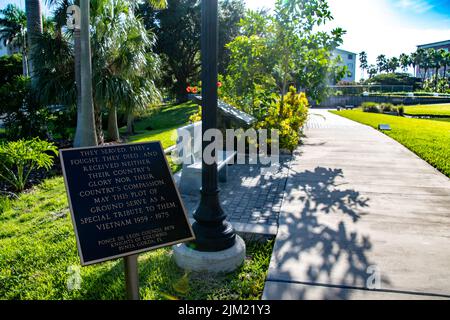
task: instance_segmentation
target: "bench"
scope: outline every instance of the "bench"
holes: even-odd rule
[[[181,128],[177,129],[177,145],[174,151],[176,157],[182,161],[182,169],[179,181],[179,189],[182,194],[197,194],[202,186],[202,122],[198,122]],[[237,153],[234,151],[218,151],[217,152],[218,163],[217,164],[219,182],[226,182],[228,178],[228,166],[234,159]],[[187,139],[187,141],[182,140]]]

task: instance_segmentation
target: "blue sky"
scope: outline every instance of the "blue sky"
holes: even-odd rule
[[[328,25],[327,29],[340,26],[347,31],[342,48],[357,53],[365,51],[369,54],[369,63],[375,63],[376,58],[380,53],[389,56],[397,56],[404,52],[409,53],[415,51],[417,45],[446,40],[450,40],[450,0],[329,0],[330,8],[335,20]],[[247,6],[253,9],[263,6],[268,8],[273,7],[275,0],[246,0]],[[357,70],[357,78],[361,75]]]
[[[403,52],[408,53],[414,51],[419,44],[441,41],[450,39],[450,0],[328,0],[335,20],[325,28],[329,29],[340,26],[347,31],[342,48],[351,51],[358,53],[364,50],[369,54],[369,62],[374,63],[376,58],[380,53],[389,56],[397,56]],[[249,8],[255,9],[261,7],[271,8],[276,0],[245,0]],[[24,7],[25,0],[0,0],[0,9],[8,3],[14,3]]]

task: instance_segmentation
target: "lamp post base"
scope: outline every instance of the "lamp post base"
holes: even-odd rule
[[[235,243],[232,247],[222,251],[214,252],[204,252],[195,250],[184,244],[173,246],[174,256],[176,264],[182,269],[197,272],[204,272],[215,273],[230,272],[234,271],[243,264],[246,254],[246,246],[244,240],[240,237],[236,235]]]

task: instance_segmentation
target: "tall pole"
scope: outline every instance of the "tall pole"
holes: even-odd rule
[[[195,220],[193,227],[196,238],[194,244],[194,248],[199,251],[210,252],[222,251],[234,247],[236,236],[231,225],[226,219],[227,216],[221,207],[219,197],[217,165],[217,161],[212,164],[207,164],[203,158],[202,163],[202,184],[200,205],[193,216]],[[208,130],[217,128],[217,118],[218,94],[217,90],[218,72],[218,0],[202,0],[201,54],[202,60],[202,71],[201,75],[202,83],[202,135]],[[209,142],[203,141],[203,151],[208,146]]]
[[[95,133],[95,123],[93,99],[92,84],[92,68],[91,57],[90,34],[90,0],[81,0],[80,3],[81,21],[80,28],[80,47],[81,51],[80,68],[80,72],[81,104],[81,110],[79,120],[82,120],[82,125],[77,130],[77,146],[97,146],[97,137]]]

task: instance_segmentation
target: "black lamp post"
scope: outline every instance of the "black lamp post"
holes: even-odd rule
[[[193,225],[193,229],[196,236],[194,247],[197,251],[214,252],[225,250],[234,246],[236,237],[235,233],[231,225],[226,219],[227,216],[221,207],[219,200],[219,196],[217,166],[217,161],[213,164],[207,164],[203,159],[202,164],[202,179],[201,200],[199,206],[194,214],[195,221]],[[217,116],[218,94],[217,90],[218,72],[218,0],[202,0],[201,54],[202,60],[202,135],[208,130],[217,128]],[[203,142],[203,151],[209,143],[210,142]]]

